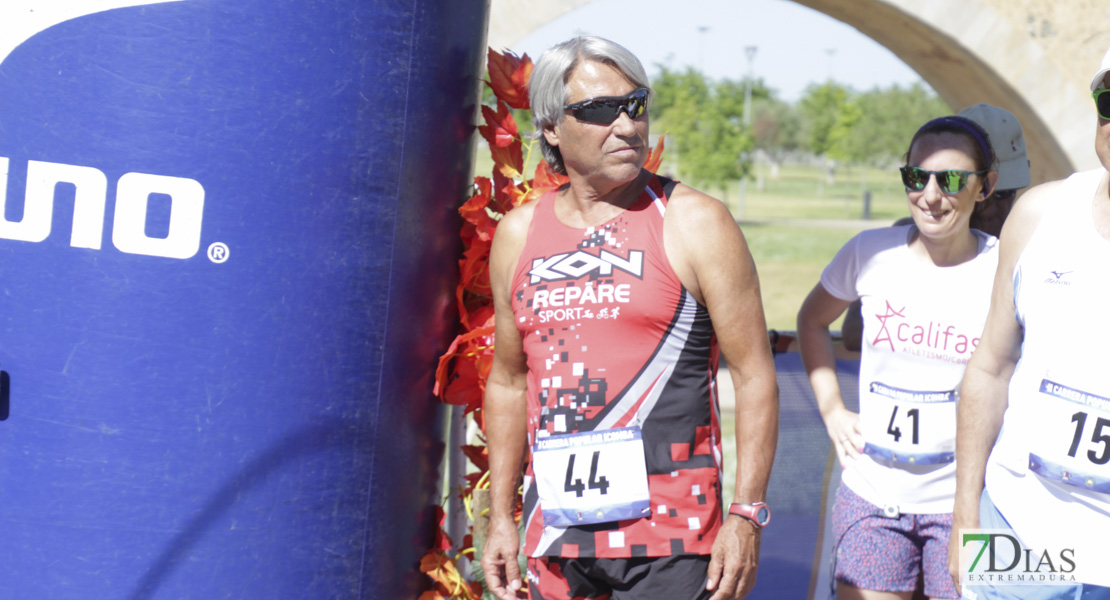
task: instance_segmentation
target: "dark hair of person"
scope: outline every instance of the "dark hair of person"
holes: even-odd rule
[[[945,133],[960,135],[969,140],[973,158],[977,170],[995,170],[997,163],[997,158],[993,151],[989,135],[980,125],[969,119],[957,116],[946,116],[931,120],[921,126],[912,138],[903,161],[908,164],[909,155],[917,141],[925,135],[933,135]]]

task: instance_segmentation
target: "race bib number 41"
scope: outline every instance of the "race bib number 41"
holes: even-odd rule
[[[641,431],[638,426],[624,428],[545,437],[537,440],[533,448],[533,471],[546,526],[562,527],[640,518],[650,514],[650,506],[646,467]]]
[[[908,390],[894,387],[878,382],[871,382],[868,391],[861,399],[860,421],[866,443],[864,452],[878,459],[913,465],[934,465],[951,463],[955,457],[956,409],[956,393],[950,390],[936,391]]]

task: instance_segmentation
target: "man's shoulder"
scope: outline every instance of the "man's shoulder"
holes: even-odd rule
[[[522,252],[525,248],[538,200],[518,206],[501,217],[495,230],[491,252],[491,277],[496,274],[510,280]]]
[[[1090,200],[1090,196],[1106,174],[1106,169],[1099,168],[1091,170],[1077,172],[1065,178],[1046,182],[1033,187],[1020,196],[1014,206],[1011,216],[1015,216],[1020,219],[1025,218],[1039,218],[1047,211],[1057,209],[1065,203],[1074,202],[1083,202]]]
[[[535,214],[536,207],[540,200],[538,199],[514,208],[503,215],[496,228],[495,235],[502,239],[508,238],[521,241],[526,238],[533,218]]]
[[[1030,189],[1018,198],[1004,224],[1000,238],[1000,249],[1003,255],[1003,259],[1012,264],[1023,252],[1025,247],[1039,227],[1048,219],[1058,223],[1068,223],[1067,217],[1063,215],[1064,220],[1047,218],[1060,213],[1071,215],[1090,214],[1081,210],[1081,205],[1091,201],[1096,187],[1106,173],[1104,169],[1076,173],[1064,179],[1056,180],[1040,184]]]
[[[1054,209],[1060,209],[1062,202],[1068,200],[1071,178],[1067,178],[1043,183],[1033,187],[1020,196],[1014,205],[1004,224],[1000,237],[1004,241],[1018,242],[1022,247],[1047,214]]]
[[[718,225],[722,222],[736,224],[730,212],[723,202],[707,194],[678,182],[668,197],[667,216],[673,216],[676,220],[699,227]]]

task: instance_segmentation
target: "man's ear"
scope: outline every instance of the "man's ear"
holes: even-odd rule
[[[549,145],[556,147],[559,145],[559,135],[557,129],[557,125],[549,125],[543,127],[542,134]]]

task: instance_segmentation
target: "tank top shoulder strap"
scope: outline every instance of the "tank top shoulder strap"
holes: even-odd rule
[[[649,181],[644,191],[645,200],[654,205],[660,215],[664,215],[669,198],[676,186],[680,182],[658,175],[654,175]]]
[[[664,195],[668,197],[672,194],[679,181],[658,175],[653,178],[653,183],[657,183],[660,187]]]
[[[554,210],[555,199],[557,194],[557,190],[550,190],[535,200],[536,205],[534,209],[531,221],[529,225],[529,232],[528,239],[534,239],[532,234],[539,228],[549,228],[552,220],[556,218]]]

